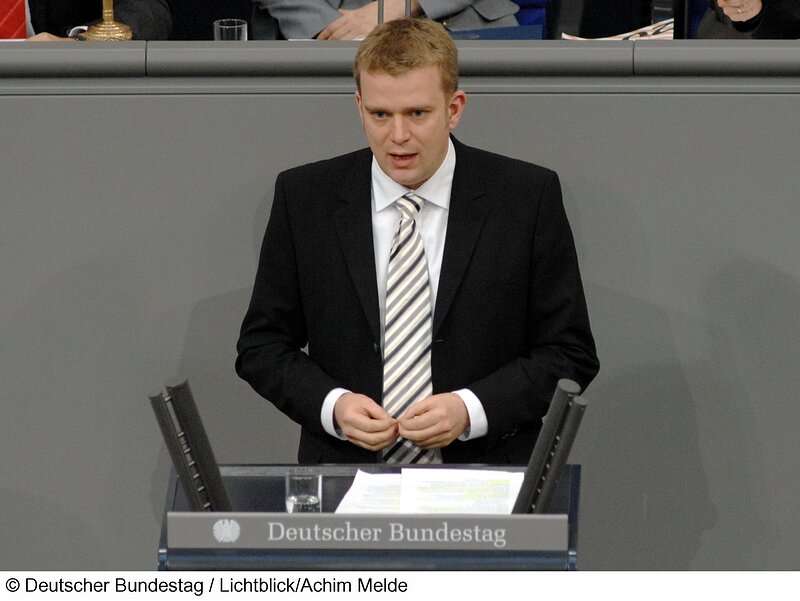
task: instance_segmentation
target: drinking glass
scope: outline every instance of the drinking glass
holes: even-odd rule
[[[240,19],[221,19],[213,22],[214,40],[219,41],[248,41],[247,21]]]
[[[288,513],[321,512],[321,475],[310,469],[293,469],[288,472],[286,476],[286,507]]]

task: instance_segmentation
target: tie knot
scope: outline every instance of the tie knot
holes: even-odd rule
[[[425,201],[419,196],[413,193],[409,192],[395,202],[396,205],[401,211],[403,219],[414,219],[423,206]]]

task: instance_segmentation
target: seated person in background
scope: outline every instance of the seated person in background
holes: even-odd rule
[[[800,35],[800,0],[709,0],[710,9],[698,28],[697,38],[722,38],[743,37],[767,39],[797,39]]]
[[[363,39],[377,23],[377,2],[368,0],[252,0],[276,20],[282,36],[287,39],[354,40]],[[518,25],[515,14],[519,9],[518,5],[510,0],[411,0],[411,16],[424,16],[441,22],[450,30],[474,29],[490,27],[509,27]],[[402,18],[405,13],[405,0],[386,0],[384,6],[384,21]]]
[[[20,35],[11,35],[0,29],[0,38],[16,37],[27,38],[32,41],[61,41],[68,40],[73,28],[99,21],[102,17],[102,0],[27,0],[27,30],[18,31]],[[114,19],[131,27],[134,39],[147,40],[163,40],[168,38],[172,28],[172,18],[169,0],[115,0],[114,5]],[[6,10],[5,1],[2,10]]]
[[[583,0],[580,25],[578,35],[582,37],[595,38],[613,36],[637,29],[651,24],[651,0]]]

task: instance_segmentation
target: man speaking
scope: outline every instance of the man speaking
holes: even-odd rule
[[[360,44],[355,61],[356,103],[370,148],[283,172],[278,177],[251,300],[238,341],[237,373],[301,427],[299,463],[459,463],[526,464],[559,377],[571,378],[585,388],[599,370],[571,232],[563,207],[557,174],[542,167],[465,146],[452,137],[468,100],[459,88],[457,50],[447,31],[433,20],[403,19],[381,24]]]

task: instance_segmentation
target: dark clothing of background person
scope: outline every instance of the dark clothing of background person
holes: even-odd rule
[[[580,27],[578,35],[582,37],[595,38],[612,36],[638,29],[651,23],[651,0],[584,0]]]
[[[777,39],[800,39],[800,0],[762,0],[762,10],[755,18],[738,23],[732,22],[723,12],[717,4],[716,0],[709,0],[709,9],[698,28],[697,38],[724,39],[728,38]]]
[[[102,18],[102,0],[29,0],[29,7],[32,25],[35,33],[50,33],[64,38],[72,27],[94,23]],[[151,40],[164,40],[168,38],[172,27],[171,9],[168,0],[114,0],[114,18],[132,28],[134,39]]]

